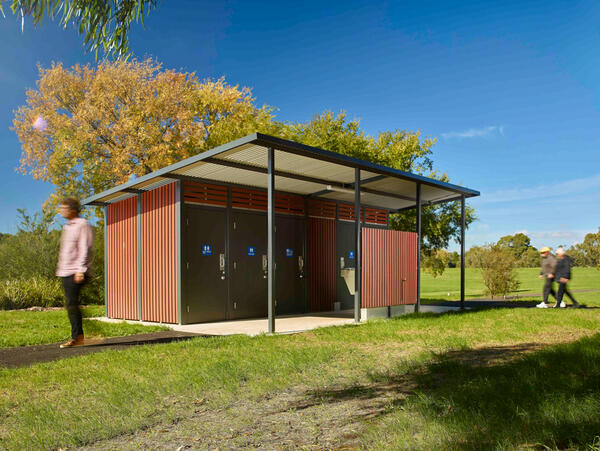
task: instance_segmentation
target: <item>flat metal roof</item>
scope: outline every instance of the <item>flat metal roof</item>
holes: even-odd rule
[[[186,159],[94,195],[83,200],[82,205],[103,205],[120,201],[141,191],[147,191],[177,179],[183,179],[232,184],[263,189],[267,188],[267,178],[268,149],[273,147],[275,156],[275,190],[306,196],[354,203],[355,168],[361,169],[361,203],[390,210],[402,210],[416,206],[416,194],[417,184],[421,184],[421,197],[423,205],[441,203],[479,195],[478,191],[336,153],[267,135],[255,133]]]

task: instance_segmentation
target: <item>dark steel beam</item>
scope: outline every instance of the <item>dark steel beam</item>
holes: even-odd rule
[[[430,206],[442,204],[444,203],[457,201],[461,200],[462,195],[457,197],[455,197],[433,201],[422,201],[422,206]],[[413,205],[395,210],[392,211],[392,213],[399,213],[404,211],[408,211],[413,209],[416,208],[416,202],[415,205]]]
[[[383,196],[384,197],[394,198],[402,200],[412,201],[416,201],[416,199],[412,197],[403,195],[376,190],[368,188],[362,188],[361,191],[366,193]]]
[[[360,194],[361,190],[360,169],[356,167],[355,172],[355,205],[354,203],[355,211],[355,284],[354,307],[354,317],[355,323],[360,323],[361,303],[361,225],[361,213]]]
[[[461,197],[461,236],[460,240],[461,250],[461,265],[460,300],[460,308],[464,310],[465,292],[465,239],[466,217],[465,211],[466,211],[465,201],[465,197],[463,194]]]
[[[389,177],[385,175],[377,175],[360,181],[361,186],[364,186],[365,184],[381,180]],[[355,183],[355,182],[348,184],[353,187]]]
[[[286,171],[276,170],[273,175],[313,183],[335,186],[341,188],[347,188],[344,183],[318,178],[291,173]],[[268,173],[268,168],[264,168],[224,159],[212,158],[213,157],[203,160],[210,163],[224,166],[234,168],[255,172],[266,174]]]
[[[415,312],[420,312],[421,283],[420,277],[421,267],[421,239],[422,241],[421,232],[421,184],[417,182],[416,189],[417,206],[416,219],[417,247],[417,297],[415,307]]]
[[[286,171],[276,170],[274,175],[312,183],[327,185],[338,188],[354,190],[355,183],[350,183],[350,184],[323,179],[291,173]],[[215,158],[208,158],[204,161],[211,163],[244,170],[261,173],[267,173],[267,169],[238,162]],[[366,188],[362,188],[362,191],[366,193],[404,200],[415,201],[413,197]],[[336,190],[323,190],[316,193],[325,193]],[[366,180],[371,180],[376,177],[371,178]],[[310,196],[319,194],[314,193]],[[380,176],[384,178],[387,176]],[[359,183],[362,185],[362,181]]]
[[[274,236],[275,232],[274,197],[274,183],[275,179],[274,156],[274,150],[272,147],[268,149],[268,193],[267,197],[268,235],[268,247],[267,251],[268,265],[268,333],[272,334],[275,333],[274,296],[275,298],[275,279],[274,268],[275,262],[274,249],[275,243]]]

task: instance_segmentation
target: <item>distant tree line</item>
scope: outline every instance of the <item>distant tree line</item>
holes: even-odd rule
[[[528,236],[522,233],[518,233],[514,235],[508,235],[500,238],[496,244],[471,247],[465,254],[465,263],[467,267],[481,267],[481,253],[491,247],[508,251],[514,259],[516,267],[535,267],[540,265],[540,259],[539,250],[532,245]],[[587,234],[583,242],[569,247],[564,246],[573,263],[575,266],[600,267],[600,227],[597,232]]]

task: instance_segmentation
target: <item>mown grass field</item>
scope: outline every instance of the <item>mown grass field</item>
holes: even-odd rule
[[[447,300],[460,299],[460,268],[447,268],[441,276],[435,277],[425,271],[421,272],[422,294],[422,299]],[[600,289],[600,269],[583,267],[575,267],[573,271],[572,280],[569,286],[569,290]],[[538,278],[540,268],[517,268],[520,285],[519,289],[512,295],[535,294],[542,292],[543,281]],[[466,290],[466,298],[477,298],[486,297],[485,291],[480,268],[466,268],[465,272],[466,280],[465,284]]]
[[[70,325],[67,314],[63,308],[59,310],[43,311],[0,311],[0,348],[55,343],[66,340],[70,337]],[[84,318],[104,316],[104,306],[91,306],[82,308],[84,332],[87,338],[121,336],[167,330],[161,326],[146,326],[124,323],[106,323],[95,320],[88,320]]]
[[[203,449],[263,446],[281,449],[292,436],[296,446],[317,448],[350,446],[368,449],[477,449],[556,448],[589,449],[600,436],[600,309],[498,309],[438,315],[424,314],[370,322],[362,325],[326,328],[303,334],[274,336],[207,338],[93,354],[16,369],[0,369],[0,447],[11,449],[53,449],[86,445],[96,450],[159,446],[170,449],[186,446]]]

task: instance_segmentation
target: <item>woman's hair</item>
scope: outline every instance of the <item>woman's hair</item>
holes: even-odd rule
[[[79,214],[81,210],[81,205],[79,201],[77,199],[69,197],[70,198],[65,198],[62,200],[60,205],[64,205],[71,209],[75,211]]]

